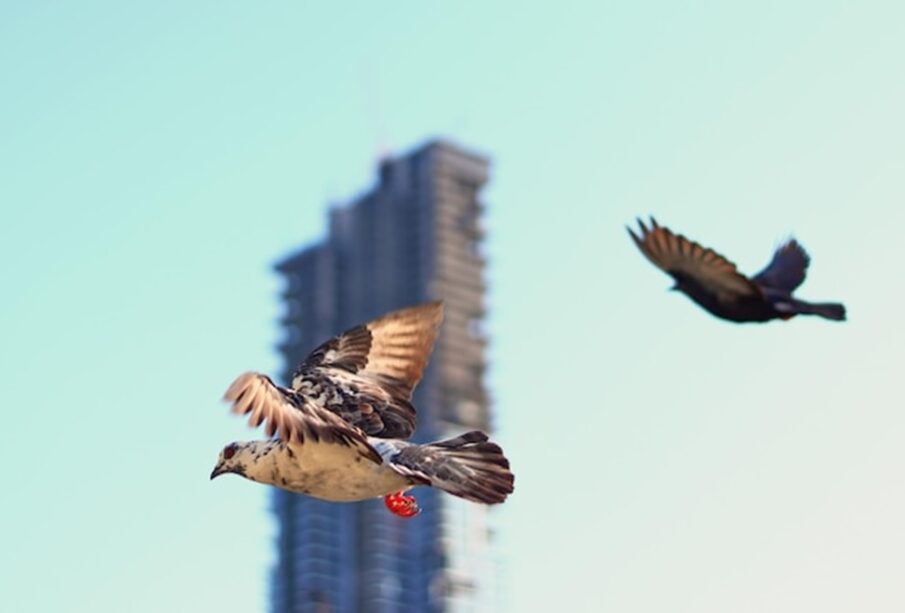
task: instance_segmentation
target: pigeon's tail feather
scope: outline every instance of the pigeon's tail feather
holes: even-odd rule
[[[437,457],[436,469],[425,471],[431,479],[433,485],[449,493],[472,501],[490,504],[502,503],[514,488],[514,476],[509,468],[509,462],[498,445],[488,441],[487,435],[478,431],[473,431],[454,438],[431,444],[427,446]]]
[[[425,445],[410,445],[401,450],[391,461],[399,471],[456,496],[472,501],[488,504],[502,503],[509,494],[513,492],[514,476],[509,468],[509,462],[498,445],[489,441],[487,435],[478,431],[472,431],[454,438]]]
[[[811,303],[800,301],[795,301],[796,312],[800,314],[815,315],[820,316],[824,318],[836,321],[846,321],[846,310],[843,304],[839,303]]]

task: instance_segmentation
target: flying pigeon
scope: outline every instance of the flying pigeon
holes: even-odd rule
[[[242,373],[231,385],[223,396],[236,414],[248,414],[251,427],[265,425],[266,440],[230,443],[221,452],[210,479],[229,472],[260,482],[328,501],[356,501],[383,496],[388,510],[402,517],[412,517],[420,511],[414,498],[404,492],[417,485],[434,486],[461,498],[485,504],[502,503],[513,490],[514,477],[500,447],[476,430],[453,438],[423,445],[406,442],[415,428],[415,409],[410,402],[413,390],[421,378],[443,317],[442,303],[434,302],[392,312],[366,324],[356,326],[318,346],[293,373],[290,389],[278,385],[265,375],[253,372]]]
[[[793,297],[792,292],[804,281],[810,257],[795,239],[790,239],[777,249],[767,267],[750,279],[737,271],[736,265],[718,253],[661,226],[651,216],[649,229],[639,218],[640,237],[628,227],[628,232],[639,249],[653,264],[673,277],[675,284],[671,289],[682,291],[699,305],[715,316],[735,322],[764,322],[774,319],[788,320],[797,315],[817,315],[834,321],[844,321],[846,317],[845,305],[837,303],[809,303]]]

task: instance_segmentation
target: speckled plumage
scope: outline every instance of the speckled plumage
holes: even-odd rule
[[[421,378],[431,352],[443,316],[442,303],[434,302],[392,312],[371,322],[354,327],[320,345],[299,366],[292,376],[292,388],[320,406],[334,413],[371,436],[382,438],[409,438],[415,428],[415,410],[410,402],[413,390]]]
[[[415,425],[415,410],[410,403],[413,389],[422,376],[442,318],[442,304],[432,303],[390,313],[376,320],[351,329],[316,348],[295,371],[290,389],[278,385],[265,375],[249,372],[239,376],[224,394],[234,413],[249,415],[250,426],[265,425],[266,434],[277,439],[231,444],[222,450],[211,478],[230,471],[249,479],[329,501],[354,501],[401,492],[417,485],[431,485],[470,500],[490,504],[502,502],[513,490],[514,478],[502,450],[479,431],[470,432],[445,441],[420,446],[400,439],[410,436]]]

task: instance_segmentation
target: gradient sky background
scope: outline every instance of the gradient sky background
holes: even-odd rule
[[[265,609],[273,530],[264,488],[239,479],[207,480],[220,447],[251,434],[218,400],[230,380],[244,369],[276,372],[280,283],[270,265],[287,251],[323,234],[326,204],[343,201],[372,185],[378,155],[404,152],[433,136],[446,136],[493,157],[493,178],[486,192],[494,396],[499,438],[517,470],[517,492],[498,513],[509,612],[545,609],[630,612],[905,611],[905,465],[902,381],[905,160],[905,6],[900,2],[572,2],[545,9],[519,2],[383,3],[305,7],[296,2],[0,3],[0,260],[4,434],[1,446],[0,592],[4,611],[249,611]],[[778,242],[794,231],[815,258],[801,297],[845,300],[851,320],[843,325],[814,319],[738,327],[714,319],[668,289],[669,280],[636,253],[623,225],[646,213],[735,259],[742,271],[757,272]]]

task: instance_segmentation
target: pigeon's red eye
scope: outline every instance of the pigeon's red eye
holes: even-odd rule
[[[236,451],[236,446],[234,445],[230,445],[225,448],[223,452],[224,456],[224,458],[228,460],[229,459],[233,457]]]

